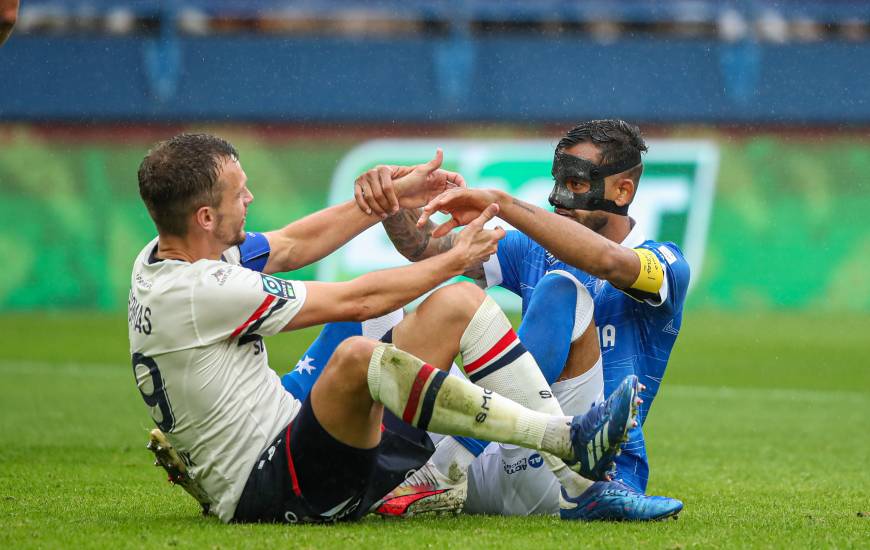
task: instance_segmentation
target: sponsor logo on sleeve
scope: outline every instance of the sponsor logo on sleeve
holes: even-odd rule
[[[215,279],[218,286],[223,286],[226,282],[232,272],[232,269],[222,267],[211,273],[211,276]]]
[[[283,299],[296,299],[295,292],[291,282],[264,274],[260,274],[262,281],[263,290],[267,293]]]
[[[145,279],[141,273],[137,272],[135,276],[135,279],[138,285],[147,290],[151,289],[153,285],[152,281]]]
[[[663,256],[669,264],[672,264],[678,260],[675,255],[668,247],[664,245],[659,245],[658,250]]]

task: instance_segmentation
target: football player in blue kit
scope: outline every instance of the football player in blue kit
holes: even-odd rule
[[[611,393],[626,374],[636,374],[647,387],[639,417],[641,425],[658,390],[679,329],[690,271],[677,245],[646,240],[627,213],[642,172],[641,153],[647,149],[637,128],[617,119],[586,122],[569,131],[556,148],[552,172],[556,184],[549,198],[555,212],[548,212],[496,190],[454,188],[433,200],[421,213],[419,209],[397,210],[398,200],[389,179],[404,175],[411,167],[378,167],[356,181],[355,194],[359,207],[384,217],[384,226],[399,251],[414,262],[450,250],[454,237],[450,230],[473,219],[489,203],[499,203],[499,216],[520,231],[508,231],[495,256],[464,273],[485,287],[502,286],[523,298],[523,322],[517,334],[534,357],[566,412],[582,412]],[[596,482],[580,495],[566,495],[532,451],[460,438],[445,438],[428,464],[385,497],[380,513],[406,516],[428,511],[442,511],[466,499],[464,511],[516,515],[559,512],[564,519],[656,519],[677,514],[683,506],[678,500],[644,496],[649,469],[640,425],[624,445],[611,481]],[[324,356],[345,336],[362,330],[358,325],[328,326],[305,358]],[[438,210],[452,214],[451,220],[436,228],[427,217]],[[282,380],[290,391],[303,376],[298,369]],[[470,478],[448,479],[446,471],[470,470]],[[579,319],[593,309],[595,322],[582,324]]]

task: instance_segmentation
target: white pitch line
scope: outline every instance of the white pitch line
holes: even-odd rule
[[[55,373],[62,370],[64,374],[90,374],[94,371],[102,371],[102,373],[118,373],[131,374],[132,370],[129,361],[114,363],[59,362],[36,361],[26,360],[18,361],[17,360],[0,360],[0,374],[7,373],[18,373],[51,372]]]
[[[701,398],[736,399],[755,398],[782,401],[807,401],[824,402],[835,400],[870,406],[870,393],[852,391],[776,388],[675,385],[664,384],[659,393],[659,399],[663,394],[684,398],[688,397]],[[33,361],[29,360],[14,361],[0,359],[0,374],[9,373],[57,372],[62,370],[64,374],[94,374],[94,371],[100,371],[100,376],[108,373],[128,375],[130,367],[127,362],[109,363],[59,362]]]

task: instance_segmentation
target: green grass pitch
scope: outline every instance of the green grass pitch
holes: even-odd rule
[[[870,543],[870,436],[866,433],[870,406],[869,317],[806,314],[718,314],[689,311],[663,386],[646,426],[653,470],[650,491],[682,498],[687,506],[679,520],[650,524],[585,524],[561,522],[557,518],[443,517],[395,521],[368,518],[360,523],[331,526],[227,525],[199,516],[197,506],[181,489],[169,486],[144,447],[151,423],[131,377],[124,314],[0,315],[0,548],[40,547],[317,548],[553,548],[650,546],[658,548],[713,547],[867,547]],[[279,370],[294,362],[316,332],[310,330],[271,338],[268,342],[272,366]]]

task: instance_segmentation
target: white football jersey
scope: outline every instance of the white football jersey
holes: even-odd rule
[[[297,414],[301,404],[284,390],[276,373],[270,369],[262,337],[280,332],[303,306],[307,290],[302,282],[281,280],[241,266],[238,246],[225,251],[223,261],[201,260],[193,263],[156,259],[157,238],[141,251],[133,266],[128,311],[130,349],[136,382],[156,424],[174,445],[212,500],[210,511],[225,522],[230,521],[254,463],[267,446]]]

